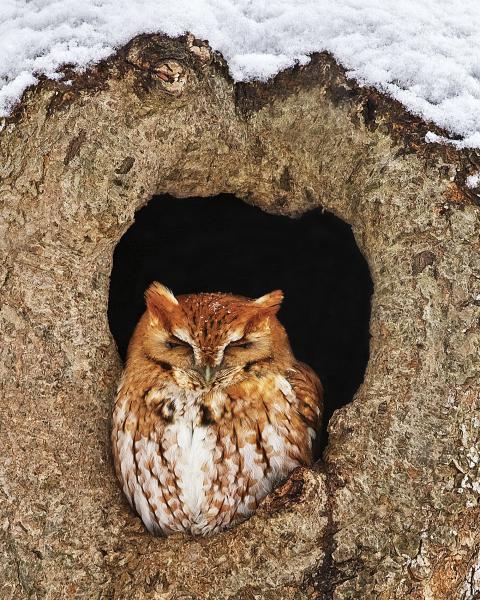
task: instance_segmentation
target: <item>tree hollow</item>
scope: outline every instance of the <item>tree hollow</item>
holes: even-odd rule
[[[26,93],[0,133],[0,305],[2,392],[0,399],[0,435],[4,459],[0,466],[2,595],[7,598],[58,597],[231,599],[370,598],[456,598],[472,600],[480,594],[479,435],[479,319],[480,287],[478,195],[464,185],[466,176],[480,170],[478,153],[423,142],[429,126],[373,90],[358,87],[327,54],[314,55],[309,64],[280,74],[269,83],[233,84],[221,57],[190,37],[141,36],[102,63],[81,74],[67,73],[71,83],[45,80]],[[317,470],[300,469],[270,497],[253,518],[230,532],[206,539],[156,538],[146,535],[136,516],[130,512],[114,478],[109,447],[111,405],[121,366],[106,318],[113,252],[138,210],[158,193],[180,198],[213,196],[229,193],[269,213],[296,216],[320,206],[348,223],[369,266],[373,284],[370,356],[363,383],[351,403],[337,411],[329,423],[330,439],[324,462]],[[160,68],[168,62],[174,75],[170,80]]]

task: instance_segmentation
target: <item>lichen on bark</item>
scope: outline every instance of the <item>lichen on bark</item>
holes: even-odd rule
[[[102,63],[81,74],[66,73],[72,84],[45,80],[26,93],[0,133],[0,259],[1,397],[0,438],[4,457],[0,465],[1,528],[0,595],[6,598],[303,598],[476,598],[479,593],[480,513],[479,426],[480,230],[478,195],[464,184],[466,177],[479,170],[479,153],[424,143],[427,125],[372,89],[359,88],[327,54],[314,55],[310,64],[282,73],[269,83],[233,84],[222,58],[191,36],[174,40],[159,36],[142,36]],[[107,324],[108,285],[114,247],[133,220],[135,211],[157,194],[168,193],[178,197],[214,195],[227,191],[269,212],[295,216],[320,205],[349,222],[370,267],[374,283],[370,358],[364,382],[350,405],[334,413],[325,457],[315,470],[301,469],[264,504],[256,516],[228,533],[204,539],[150,537],[129,509],[115,481],[109,448],[110,411],[120,364]]]

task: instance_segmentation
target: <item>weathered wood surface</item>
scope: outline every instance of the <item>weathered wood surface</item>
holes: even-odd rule
[[[0,598],[308,599],[473,599],[480,595],[480,382],[480,228],[478,195],[464,185],[465,177],[480,170],[479,153],[424,143],[427,125],[406,113],[398,104],[369,89],[357,88],[327,54],[315,55],[309,65],[283,73],[267,84],[232,84],[222,59],[193,38],[172,39],[144,35],[103,63],[80,75],[68,74],[73,83],[45,81],[27,93],[0,133],[0,326],[1,330],[0,467]],[[352,403],[333,416],[325,461],[315,471],[301,470],[249,521],[229,533],[206,539],[152,539],[129,509],[115,482],[109,447],[110,411],[120,364],[107,324],[108,285],[114,247],[133,220],[134,212],[156,194],[165,192],[181,197],[230,192],[268,211],[294,215],[321,205],[350,223],[370,267],[375,286],[371,326],[371,355],[364,383]]]

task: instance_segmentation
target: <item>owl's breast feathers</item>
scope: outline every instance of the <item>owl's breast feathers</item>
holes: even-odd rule
[[[114,411],[112,439],[116,472],[127,497],[152,533],[168,533],[179,531],[203,534],[220,530],[251,515],[262,498],[297,466],[310,464],[312,459],[312,442],[320,426],[323,394],[319,379],[307,365],[297,362],[284,373],[257,374],[225,388],[196,391],[180,388],[169,378],[157,380],[154,385],[142,386],[132,382],[126,373],[119,390]]]

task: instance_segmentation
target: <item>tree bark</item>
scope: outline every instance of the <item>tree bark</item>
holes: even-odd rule
[[[480,359],[480,248],[479,191],[466,188],[465,177],[480,170],[479,152],[423,142],[427,129],[443,133],[406,112],[399,104],[370,89],[357,87],[328,54],[313,55],[311,64],[282,73],[269,83],[233,84],[221,57],[190,36],[173,40],[157,35],[138,37],[111,58],[83,73],[67,72],[68,83],[45,80],[26,93],[0,133],[0,297],[1,358],[0,441],[3,459],[0,464],[0,596],[4,598],[319,599],[469,599],[480,598]],[[115,480],[109,446],[111,405],[121,366],[107,323],[108,290],[113,250],[139,208],[159,193],[180,197],[214,195],[227,191],[269,212],[295,216],[320,205],[350,223],[359,246],[368,261],[374,283],[370,356],[365,380],[351,404],[333,414],[325,457],[314,469],[300,469],[266,501],[254,517],[230,532],[203,539],[151,537],[129,508]]]

